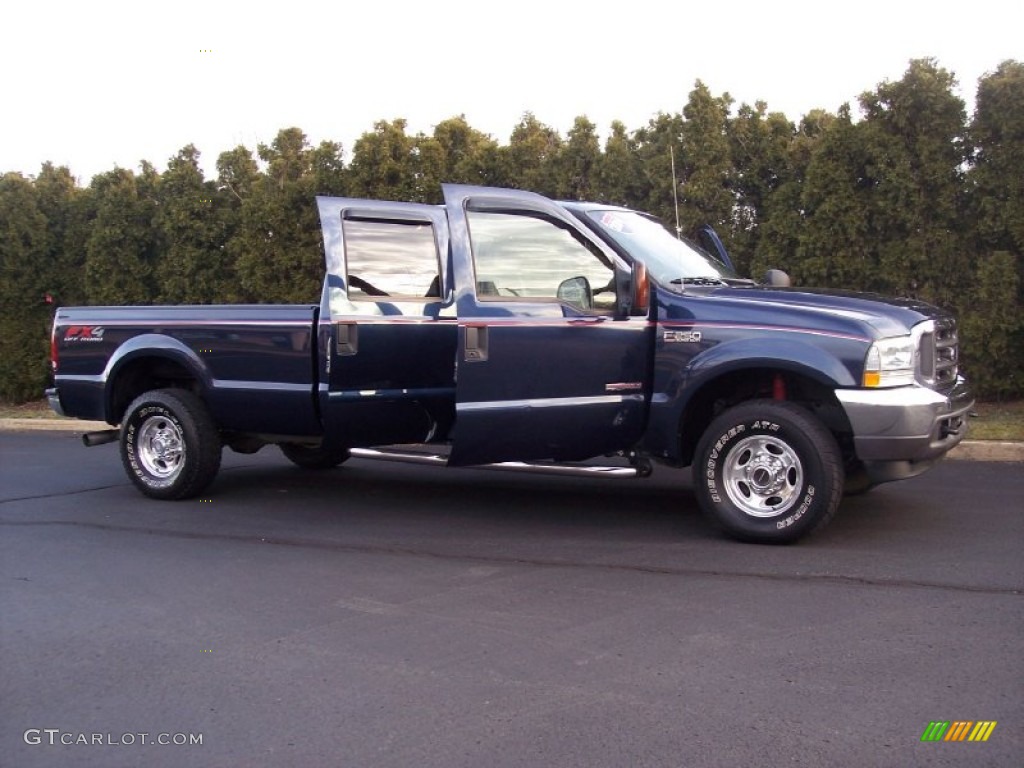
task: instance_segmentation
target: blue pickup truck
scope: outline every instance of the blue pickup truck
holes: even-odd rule
[[[937,308],[912,300],[764,285],[738,277],[726,262],[674,236],[645,213],[608,205],[555,201],[524,191],[445,184],[443,205],[318,197],[327,269],[319,304],[297,305],[59,308],[53,325],[51,406],[60,413],[120,427],[84,435],[86,445],[118,440],[124,468],[142,494],[163,500],[195,496],[215,480],[224,446],[246,454],[275,443],[292,463],[311,469],[335,467],[351,456],[603,477],[647,476],[653,463],[692,468],[693,487],[702,510],[733,537],[761,542],[788,543],[822,526],[835,514],[843,495],[924,472],[962,439],[973,400],[959,372],[956,320]]]

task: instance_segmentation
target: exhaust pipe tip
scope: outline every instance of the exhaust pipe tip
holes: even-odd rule
[[[81,435],[83,443],[87,448],[114,442],[118,440],[120,432],[118,429],[105,430],[85,433]]]

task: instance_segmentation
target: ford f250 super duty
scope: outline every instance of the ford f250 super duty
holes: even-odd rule
[[[327,269],[319,303],[302,306],[61,307],[53,324],[51,405],[60,413],[120,427],[84,435],[87,445],[118,440],[126,473],[143,494],[160,500],[196,496],[218,473],[223,445],[246,454],[275,443],[293,463],[306,468],[332,468],[352,456],[597,476],[646,476],[653,461],[674,467],[692,466],[693,487],[701,508],[734,537],[765,542],[791,542],[828,522],[847,493],[922,473],[962,439],[972,398],[958,371],[957,329],[953,317],[926,303],[861,294],[782,288],[740,279],[725,263],[679,239],[644,213],[608,205],[552,201],[535,193],[445,184],[443,205],[318,197]]]

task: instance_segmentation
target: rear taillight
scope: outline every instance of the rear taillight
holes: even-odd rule
[[[57,323],[54,322],[51,333],[50,354],[52,372],[56,374],[58,367]]]

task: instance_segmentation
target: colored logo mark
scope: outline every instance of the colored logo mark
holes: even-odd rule
[[[988,740],[997,724],[997,721],[932,721],[927,726],[920,740],[924,742],[947,741],[963,741],[982,742]]]

